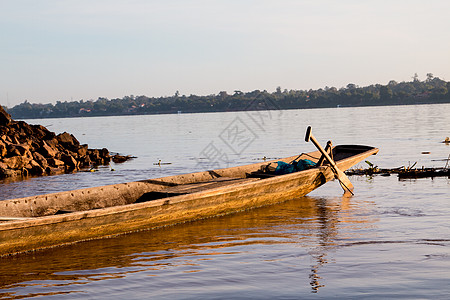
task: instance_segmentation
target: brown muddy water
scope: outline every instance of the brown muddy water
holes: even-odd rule
[[[157,230],[139,232],[108,239],[91,241],[0,259],[0,298],[13,299],[40,297],[59,299],[283,299],[363,298],[446,299],[450,293],[450,179],[446,177],[399,181],[396,176],[351,177],[356,195],[350,199],[342,198],[339,183],[331,182],[304,197],[227,216],[207,219]],[[64,119],[26,120],[33,124],[42,124],[56,132],[68,131],[92,147],[106,147],[112,151],[134,155],[139,158],[124,164],[99,168],[99,172],[87,172],[29,179],[24,181],[0,183],[0,200],[37,194],[151,178],[196,171],[211,167],[224,167],[255,162],[263,158],[283,157],[314,150],[313,146],[303,141],[306,126],[311,125],[316,138],[324,145],[329,138],[336,144],[366,144],[380,148],[379,154],[368,159],[374,164],[384,168],[413,165],[440,168],[450,153],[450,146],[440,142],[450,135],[450,104],[386,107],[356,108],[250,112]],[[155,165],[159,161],[171,164]]]

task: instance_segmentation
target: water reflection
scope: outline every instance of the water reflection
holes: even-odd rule
[[[95,282],[115,282],[111,279],[122,278],[122,284],[134,280],[144,280],[149,289],[157,290],[175,275],[180,283],[180,277],[187,275],[198,279],[197,285],[204,281],[204,289],[208,284],[208,280],[216,276],[219,269],[221,278],[229,284],[239,284],[239,277],[249,276],[249,269],[245,265],[262,267],[262,272],[271,272],[269,265],[264,264],[284,265],[288,268],[293,268],[297,271],[310,269],[309,274],[298,275],[310,279],[310,285],[313,292],[325,285],[319,281],[326,275],[320,275],[321,269],[328,261],[327,256],[342,239],[349,239],[352,234],[373,221],[370,217],[361,213],[366,203],[344,203],[342,198],[327,198],[302,197],[291,201],[218,218],[213,218],[158,230],[135,233],[114,238],[80,243],[0,260],[0,297],[15,299],[35,296],[82,292]],[[295,248],[300,258],[309,257],[312,264],[284,254],[286,248]],[[230,257],[240,257],[239,266],[233,259],[233,266],[229,265]],[[233,269],[234,274],[225,274],[229,268]],[[358,218],[353,215],[356,208],[358,212]]]
[[[316,202],[316,212],[317,218],[320,223],[320,228],[318,231],[318,239],[317,246],[311,251],[311,255],[315,263],[311,267],[311,274],[309,275],[311,288],[313,293],[317,293],[319,289],[325,285],[319,282],[322,278],[319,274],[319,270],[324,264],[328,263],[327,256],[327,252],[336,245],[336,238],[338,234],[337,226],[340,221],[339,215],[339,211],[344,210],[348,210],[349,206],[349,197],[341,197],[341,205],[333,208],[330,207],[326,199],[318,199]]]

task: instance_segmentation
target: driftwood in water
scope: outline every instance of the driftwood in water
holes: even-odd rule
[[[438,168],[423,168],[421,169],[413,169],[406,171],[402,171],[398,173],[398,177],[401,179],[410,178],[415,178],[436,177],[441,177],[445,176],[450,178],[450,169]]]
[[[370,176],[374,175],[389,176],[392,174],[397,174],[400,179],[412,178],[441,177],[450,177],[450,170],[447,166],[442,168],[412,168],[416,165],[414,164],[410,167],[401,167],[389,169],[383,169],[376,167],[371,166],[371,167],[364,169],[363,168],[347,170],[345,173],[350,176],[351,175],[365,175]]]

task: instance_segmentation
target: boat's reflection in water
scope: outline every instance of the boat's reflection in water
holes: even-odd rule
[[[291,247],[288,253],[292,253],[292,247],[298,248],[299,257],[308,257],[308,274],[296,274],[300,277],[308,278],[314,293],[324,284],[319,281],[326,275],[321,273],[320,267],[328,262],[327,256],[339,246],[339,241],[351,239],[363,228],[372,226],[373,221],[369,214],[364,214],[364,210],[370,209],[371,203],[354,201],[343,198],[327,198],[303,197],[298,199],[222,217],[212,218],[161,229],[128,234],[113,238],[83,242],[76,244],[0,259],[0,297],[32,296],[79,292],[80,285],[112,278],[122,278],[142,273],[142,278],[166,277],[169,272],[184,274],[201,272],[203,267],[220,257],[225,262],[231,259],[243,263],[251,260],[251,265],[259,264],[262,269],[265,261],[273,262],[293,264],[283,256],[283,247]],[[216,267],[226,269],[226,265]]]

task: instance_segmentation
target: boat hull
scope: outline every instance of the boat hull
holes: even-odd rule
[[[140,203],[130,203],[149,191],[166,190],[167,186],[157,183],[174,184],[174,189],[179,189],[180,182],[188,186],[204,178],[207,185],[208,176],[229,176],[252,170],[265,163],[162,178],[146,181],[136,182],[40,196],[9,200],[10,209],[14,202],[21,204],[25,201],[35,205],[42,201],[52,203],[58,200],[64,203],[64,198],[75,198],[84,196],[87,200],[97,198],[125,204],[119,205],[112,203],[107,207],[63,214],[50,215],[38,217],[28,216],[22,212],[26,219],[0,223],[0,255],[7,255],[67,244],[85,240],[103,238],[126,233],[157,228],[210,217],[228,214],[248,209],[276,203],[303,196],[333,179],[334,175],[330,167],[324,166],[290,174],[263,179],[255,178],[243,178],[222,186],[201,189],[198,191]],[[376,147],[337,162],[338,167],[345,170],[367,157],[377,152]],[[293,157],[284,159],[288,162]],[[214,184],[219,181],[210,181]]]

